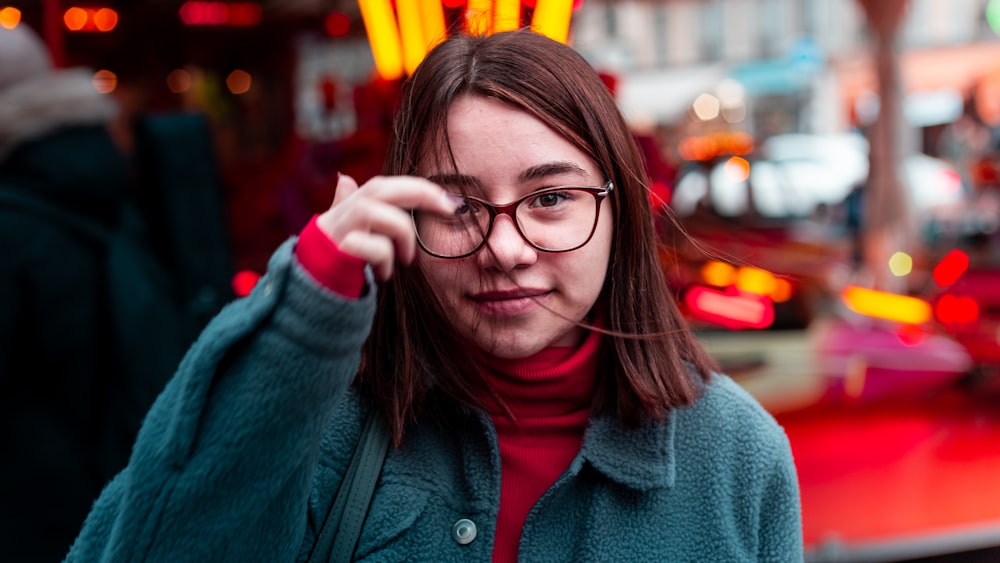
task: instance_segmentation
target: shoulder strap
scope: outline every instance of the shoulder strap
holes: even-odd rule
[[[57,205],[48,202],[43,199],[0,187],[0,206],[12,207],[27,211],[42,219],[71,228],[88,237],[103,241],[109,239],[111,235],[107,228],[95,221],[74,213]]]
[[[381,416],[375,411],[367,416],[367,421],[332,505],[325,518],[315,546],[307,561],[317,563],[324,562],[349,562],[353,556],[381,468],[388,450],[389,435]]]

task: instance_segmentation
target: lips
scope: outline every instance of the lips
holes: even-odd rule
[[[493,316],[515,316],[524,314],[531,311],[540,306],[541,302],[550,294],[550,290],[527,288],[518,288],[510,290],[487,291],[470,295],[470,299],[474,302],[482,313]]]

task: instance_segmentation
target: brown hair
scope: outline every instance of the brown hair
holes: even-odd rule
[[[591,157],[616,185],[611,197],[615,232],[608,275],[595,309],[601,311],[606,338],[601,357],[602,378],[592,404],[594,414],[615,416],[627,427],[635,427],[647,418],[662,418],[669,409],[691,403],[715,366],[693,336],[669,294],[660,263],[643,162],[631,134],[608,89],[591,66],[573,49],[527,29],[486,36],[454,35],[433,50],[406,84],[384,172],[391,175],[414,174],[429,155],[428,147],[447,146],[447,112],[454,99],[470,94],[496,99],[532,114]],[[455,333],[418,268],[401,268],[393,279],[381,286],[373,329],[365,347],[359,380],[385,418],[397,444],[401,443],[405,423],[441,400],[479,407],[476,390],[487,384],[477,369],[477,352]]]

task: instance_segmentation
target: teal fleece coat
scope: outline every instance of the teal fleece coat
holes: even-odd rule
[[[274,254],[267,274],[249,296],[228,305],[205,330],[147,416],[128,466],[102,492],[69,554],[67,561],[192,561],[275,562],[304,560],[315,540],[317,522],[330,505],[360,431],[364,408],[349,386],[374,315],[374,290],[358,301],[345,300],[318,286],[293,259],[291,239]],[[731,379],[717,375],[692,407],[676,409],[665,421],[627,432],[610,418],[592,418],[579,455],[531,510],[523,528],[519,552],[521,561],[583,562],[588,561],[794,562],[803,559],[797,479],[787,438],[774,419]],[[496,433],[487,415],[456,410],[447,426],[420,420],[408,430],[406,447],[389,451],[355,555],[358,561],[490,561],[500,494],[500,460]],[[453,525],[465,518],[477,527],[473,542],[462,544],[453,539]]]

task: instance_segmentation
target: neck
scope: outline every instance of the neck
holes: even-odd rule
[[[494,417],[507,409],[517,418],[526,417],[556,415],[589,406],[596,385],[598,357],[602,334],[590,331],[579,347],[549,347],[527,358],[509,359],[490,357],[486,358],[487,376],[494,397],[485,397],[488,411]]]

